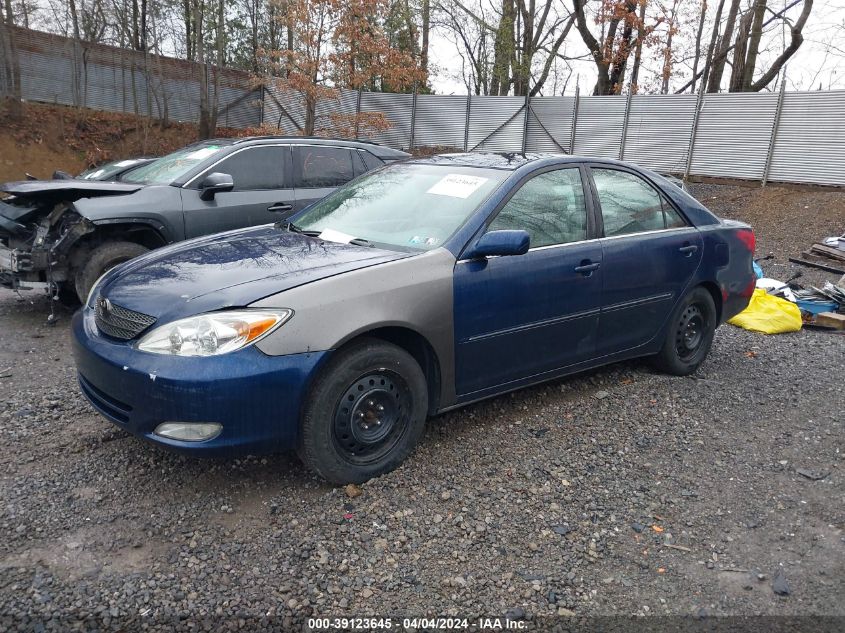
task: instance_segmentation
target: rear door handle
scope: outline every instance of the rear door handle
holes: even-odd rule
[[[580,265],[575,267],[574,271],[581,274],[585,276],[590,276],[592,272],[600,268],[600,263],[596,262],[594,263],[589,260],[584,260]]]
[[[287,203],[275,203],[266,209],[269,212],[283,212],[290,211],[294,208],[291,204]]]
[[[682,253],[689,257],[698,250],[698,245],[684,245],[677,250]]]

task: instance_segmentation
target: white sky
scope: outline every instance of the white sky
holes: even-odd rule
[[[787,65],[787,90],[815,90],[821,85],[823,89],[845,89],[845,0],[815,0],[812,11],[804,30],[804,42]],[[431,83],[437,94],[467,94],[466,86],[459,76],[461,69],[461,61],[452,38],[443,32],[438,31],[433,34],[430,53],[432,74]],[[595,65],[589,61],[572,62],[573,68],[580,82],[582,94],[591,92],[595,82]],[[573,28],[567,38],[568,54],[574,56],[587,52],[577,31]],[[691,78],[691,72],[680,72],[678,79],[673,79],[672,84],[677,90]],[[779,44],[777,51],[767,55],[762,53],[758,68],[767,68],[766,60],[774,57],[783,48]],[[574,79],[567,85],[566,94],[574,94],[576,83]],[[771,6],[786,6],[792,0],[776,0]],[[794,19],[800,12],[800,4],[788,13]],[[675,36],[676,40],[685,37],[692,38],[693,34],[681,32]],[[768,36],[780,38],[784,34],[788,41],[788,32],[783,34],[779,31]],[[571,5],[571,0],[562,0],[568,9]],[[715,1],[710,1],[711,10],[715,12]],[[547,95],[552,91],[545,89],[543,93]],[[705,40],[710,30],[705,29]],[[730,75],[730,69],[726,68],[725,74]],[[727,12],[727,1],[723,15]]]

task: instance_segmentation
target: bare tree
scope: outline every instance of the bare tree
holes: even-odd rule
[[[11,0],[5,0],[5,13],[0,30],[0,49],[4,54],[4,71],[8,96],[7,101],[9,115],[16,120],[23,115],[21,96],[21,71],[15,31],[15,18]]]

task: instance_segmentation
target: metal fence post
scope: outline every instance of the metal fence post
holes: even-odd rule
[[[409,145],[408,150],[411,152],[414,146],[415,127],[417,104],[417,86],[415,82],[413,90],[412,103]]]
[[[468,145],[469,129],[470,121],[471,99],[471,93],[468,92],[467,96],[466,105],[465,127],[464,134],[464,146],[463,148],[465,152],[468,151]]]
[[[524,107],[523,105],[524,113],[523,129],[522,142],[522,154],[525,155],[527,147],[528,124],[530,109],[530,102],[529,89],[526,92]]]
[[[571,131],[570,146],[570,154],[574,154],[575,152],[574,146],[575,148],[576,129],[578,112],[580,96],[580,88],[579,84],[576,84],[575,103],[574,105],[573,116]]]
[[[362,88],[360,86],[357,92],[356,106],[355,127],[355,139],[357,140],[359,137],[359,128],[361,109],[362,92]]]
[[[692,162],[694,146],[704,95],[704,82],[702,82],[698,95],[693,120],[686,164],[682,181],[687,182],[689,178]]]
[[[629,120],[630,108],[632,97],[632,92],[629,90],[626,100],[621,137],[619,155],[619,160],[624,160],[624,152],[626,139]]]
[[[780,121],[783,102],[784,98],[786,81],[785,80],[786,75],[784,71],[778,98],[772,128],[767,154],[766,160],[763,173],[761,186],[765,187],[767,183],[772,160],[775,143]]]

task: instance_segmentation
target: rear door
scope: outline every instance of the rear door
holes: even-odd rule
[[[521,184],[492,220],[486,230],[523,229],[530,234],[530,250],[524,255],[458,261],[455,268],[454,299],[456,354],[456,388],[459,395],[469,399],[488,389],[529,378],[589,359],[594,353],[601,293],[601,245],[594,235],[580,169],[576,166],[543,171]]]
[[[196,177],[182,189],[185,229],[188,238],[244,227],[276,222],[292,214],[294,210],[295,194],[292,186],[290,145],[258,145],[240,149],[225,157]],[[232,175],[235,188],[230,192],[217,193],[212,200],[205,201],[200,198],[199,185],[207,174],[216,172]]]
[[[687,223],[681,215],[653,185],[639,175],[623,168],[593,165],[590,169],[593,189],[600,211],[599,220],[603,225],[602,252],[602,306],[597,337],[597,355],[602,356],[647,344],[658,333],[687,286],[701,261],[702,239],[697,229]]]
[[[357,173],[363,173],[362,161],[356,156],[353,162],[353,149],[323,145],[294,145],[293,150],[293,171],[296,196],[295,210],[298,211],[321,199],[338,187],[353,179]]]

